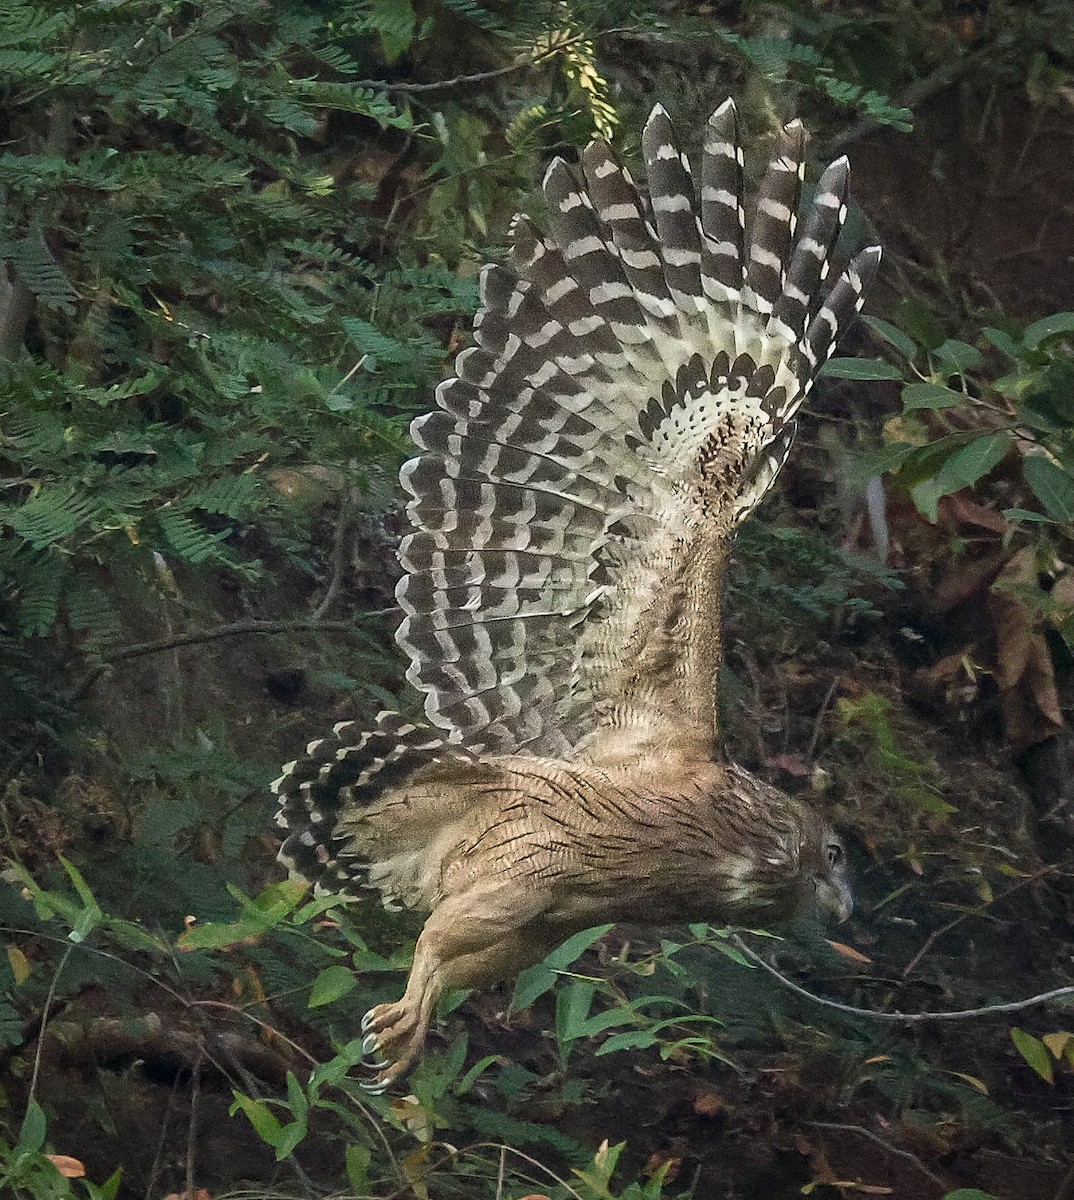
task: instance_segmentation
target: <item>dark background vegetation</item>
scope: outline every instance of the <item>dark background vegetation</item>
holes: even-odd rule
[[[355,1082],[359,1013],[398,990],[416,924],[377,907],[316,901],[280,880],[268,785],[282,762],[334,721],[414,704],[393,641],[394,544],[403,525],[394,475],[409,446],[405,427],[468,334],[480,262],[499,256],[512,212],[540,210],[533,187],[548,160],[606,134],[632,162],[648,106],[662,100],[693,147],[707,113],[729,93],[738,99],[757,177],[768,136],[794,114],[807,119],[817,160],[851,154],[857,201],[847,243],[879,237],[886,257],[870,311],[822,382],[777,495],[740,537],[730,595],[724,697],[730,750],[754,770],[824,807],[847,834],[861,903],[837,934],[805,927],[751,945],[809,989],[870,1010],[953,1010],[1024,998],[1072,983],[1074,753],[1067,723],[1074,603],[1074,27],[1068,1],[811,3],[452,0],[114,0],[37,6],[8,0],[0,15],[0,799],[0,1193],[24,1198],[288,1196],[782,1199],[789,1196],[1071,1200],[1074,1014],[1063,1001],[972,1022],[889,1025],[815,1006],[752,966],[720,930],[617,930],[580,939],[511,989],[466,998],[443,1019],[407,1094],[370,1100]]]

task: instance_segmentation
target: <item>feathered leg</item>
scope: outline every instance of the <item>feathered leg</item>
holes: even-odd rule
[[[447,990],[482,986],[504,979],[539,961],[562,940],[563,932],[544,927],[539,918],[548,900],[539,894],[520,896],[517,884],[494,881],[473,886],[466,891],[441,902],[426,923],[417,942],[406,991],[398,1002],[374,1006],[362,1019],[368,1068],[379,1073],[366,1087],[377,1094],[406,1072],[420,1056],[437,1002]]]

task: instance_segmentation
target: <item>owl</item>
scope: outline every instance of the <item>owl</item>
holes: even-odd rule
[[[736,109],[728,100],[708,119],[697,181],[663,107],[655,107],[642,133],[647,199],[601,139],[587,145],[578,170],[556,158],[543,178],[548,233],[521,215],[512,222],[508,263],[484,267],[473,341],[436,392],[436,407],[410,426],[419,453],[400,470],[412,530],[401,542],[398,643],[410,661],[407,677],[424,699],[424,721],[382,711],[371,728],[344,722],[286,767],[277,783],[283,862],[324,889],[379,891],[383,904],[428,912],[402,999],[372,1008],[362,1020],[372,1089],[383,1089],[417,1061],[440,995],[509,979],[577,931],[600,923],[701,921],[768,926],[808,909],[847,916],[852,904],[842,845],[819,813],[731,762],[720,752],[717,703],[721,586],[736,529],[766,495],[791,449],[797,413],[840,334],[857,314],[880,259],[879,247],[864,249],[833,280],[829,265],[847,214],[848,162],[842,157],[825,169],[799,223],[806,134],[797,120],[783,128],[747,230]]]

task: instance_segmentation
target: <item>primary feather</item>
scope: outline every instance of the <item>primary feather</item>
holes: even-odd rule
[[[848,163],[842,158],[826,169],[798,230],[806,135],[797,121],[784,128],[761,187],[747,240],[735,108],[728,100],[707,123],[699,191],[665,110],[655,108],[642,135],[649,201],[601,140],[585,148],[579,177],[558,158],[544,176],[549,233],[516,217],[508,266],[484,268],[474,341],[436,392],[436,407],[410,429],[421,454],[401,469],[413,531],[401,544],[399,643],[410,659],[408,678],[423,695],[427,727],[385,712],[371,732],[347,724],[310,748],[278,781],[284,860],[305,875],[339,886],[377,887],[386,900],[431,910],[404,1000],[372,1015],[373,1040],[399,1054],[386,1079],[414,1060],[439,991],[509,974],[577,927],[608,919],[700,915],[777,919],[824,885],[843,909],[848,896],[822,823],[796,803],[718,757],[716,715],[720,583],[735,528],[761,501],[788,455],[797,412],[876,273],[879,248],[863,250],[828,287],[831,258],[846,218]]]

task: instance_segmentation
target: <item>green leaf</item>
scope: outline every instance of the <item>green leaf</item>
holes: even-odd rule
[[[644,1049],[650,1048],[658,1044],[659,1040],[654,1033],[647,1030],[631,1030],[611,1035],[596,1051],[596,1056],[602,1056],[623,1050]]]
[[[1062,333],[1074,333],[1074,312],[1064,312],[1051,315],[1030,324],[1023,333],[1023,344],[1027,350],[1036,350],[1043,341],[1049,337]]]
[[[1074,522],[1074,480],[1068,472],[1043,455],[1031,454],[1023,459],[1023,474],[1027,483],[1050,517],[1061,523]]]
[[[589,980],[575,979],[557,995],[556,1028],[557,1036],[561,1042],[570,1042],[586,1036],[586,1025],[593,999],[596,993],[596,985]]]
[[[979,350],[967,343],[958,340],[948,339],[933,352],[939,363],[956,373],[960,373],[980,367],[984,360]]]
[[[517,980],[508,1010],[509,1014],[514,1014],[528,1007],[554,987],[559,975],[543,963],[539,963],[521,973]]]
[[[1000,1200],[994,1195],[975,1188],[960,1188],[953,1191],[946,1193],[942,1200]]]
[[[917,352],[917,346],[911,337],[889,322],[873,316],[867,316],[862,318],[865,323],[909,360],[913,359]]]
[[[983,336],[1002,353],[1009,358],[1014,359],[1019,356],[1019,344],[1010,334],[1005,331],[990,327],[986,327],[982,331]]]
[[[1054,1084],[1054,1074],[1052,1061],[1045,1046],[1042,1041],[1019,1027],[1012,1027],[1009,1032],[1013,1043],[1025,1061],[1048,1084]]]
[[[828,360],[818,374],[823,377],[878,381],[902,381],[904,377],[900,369],[882,359],[872,359],[838,357]]]
[[[1022,521],[1027,522],[1055,524],[1052,519],[1042,514],[1019,508],[1009,508],[1001,510],[1003,516],[1012,521]]]
[[[958,449],[947,458],[934,476],[911,489],[911,496],[919,511],[932,523],[937,519],[939,499],[973,485],[1001,461],[1011,447],[1008,433],[1003,432],[977,438]]]
[[[880,475],[898,471],[917,449],[913,444],[906,442],[896,442],[881,447],[875,450],[865,452],[852,461],[848,473],[848,479],[855,485],[861,485]]]
[[[346,1146],[345,1155],[345,1170],[350,1190],[357,1195],[365,1195],[368,1191],[368,1170],[371,1163],[372,1155],[371,1149],[367,1146],[352,1142]]]
[[[570,966],[591,946],[614,928],[614,924],[605,924],[582,931],[572,936],[543,960],[545,965],[555,970],[561,970]]]
[[[36,1153],[43,1147],[47,1133],[47,1121],[44,1111],[35,1100],[31,1100],[28,1104],[21,1127],[17,1149],[21,1152]]]
[[[341,965],[332,965],[323,970],[314,981],[307,1004],[307,1008],[315,1008],[334,1002],[354,989],[357,985],[356,977],[350,969]]]
[[[264,1102],[249,1097],[237,1091],[233,1091],[234,1101],[229,1110],[229,1116],[241,1110],[250,1122],[258,1136],[268,1145],[275,1148],[279,1143],[283,1127],[281,1123]]]
[[[916,382],[907,384],[902,391],[903,406],[906,411],[921,409],[938,410],[965,404],[968,398],[965,394],[940,384],[929,382]]]

